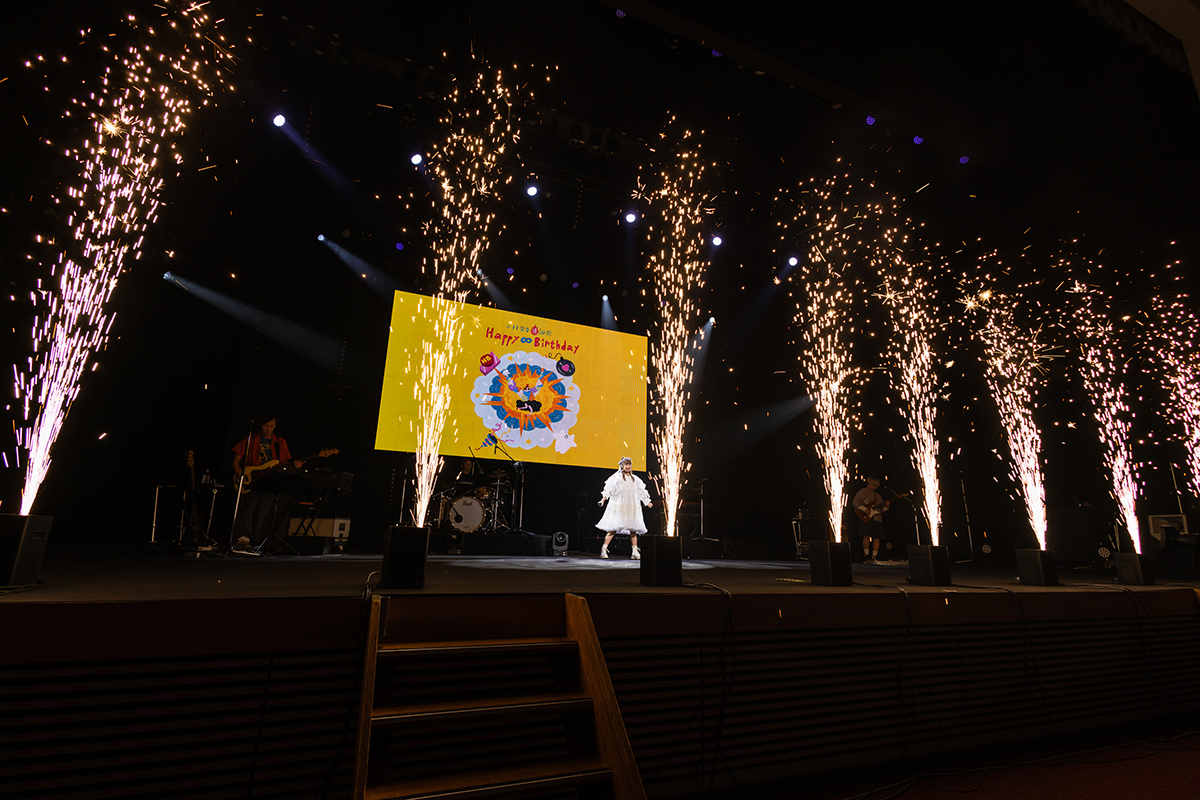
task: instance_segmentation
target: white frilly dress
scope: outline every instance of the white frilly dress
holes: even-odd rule
[[[607,498],[608,502],[604,512],[596,527],[605,532],[644,534],[647,530],[643,519],[642,506],[651,504],[651,499],[643,481],[631,473],[625,478],[620,469],[606,480],[601,496]]]

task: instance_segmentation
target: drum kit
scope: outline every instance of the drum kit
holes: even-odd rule
[[[515,504],[515,490],[508,473],[502,469],[488,476],[489,484],[479,486],[472,492],[457,495],[453,489],[442,492],[436,496],[438,512],[437,517],[438,527],[463,533],[487,533],[508,529],[509,525],[504,513],[505,505],[511,510]]]

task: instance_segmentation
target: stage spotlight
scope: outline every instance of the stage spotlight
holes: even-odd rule
[[[319,234],[317,238],[318,241],[321,242],[325,241],[325,237],[323,234]]]
[[[626,16],[626,12],[620,9],[617,9],[615,13],[618,18],[623,18]]]
[[[631,212],[626,214],[625,219],[626,222],[631,224],[635,222],[637,218],[635,214]]]
[[[173,275],[170,271],[166,271],[163,276],[164,280],[171,280],[173,279]]]
[[[794,267],[798,265],[798,258],[794,256],[788,258],[788,265]]]
[[[969,157],[965,156],[961,156],[958,163],[965,164],[969,162]]]
[[[715,317],[710,317],[708,324],[710,326],[715,325]]]
[[[278,127],[282,127],[286,123],[286,119],[284,115],[278,114],[272,119],[274,126]]]
[[[868,126],[874,125],[876,121],[876,119],[872,116],[868,116],[865,121]]]
[[[602,296],[602,301],[604,302],[608,302],[610,297],[606,294]]]
[[[914,144],[920,144],[923,142],[923,138],[920,136],[915,136],[913,139]]]
[[[418,153],[411,156],[410,161],[415,166],[420,165],[423,161],[423,156],[419,153]]]
[[[713,236],[711,241],[713,246],[717,246],[718,247],[722,245],[723,241],[722,237],[718,236]]]
[[[538,193],[538,189],[536,185],[530,185],[526,190],[526,194],[531,197],[535,197]]]
[[[396,249],[399,250],[403,250],[405,245],[401,242],[397,242],[396,245]]]

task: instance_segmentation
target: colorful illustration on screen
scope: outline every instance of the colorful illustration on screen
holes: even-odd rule
[[[481,368],[495,366],[475,380],[472,395],[476,412],[489,432],[484,445],[497,443],[526,449],[554,447],[560,454],[577,445],[570,431],[578,419],[580,389],[574,382],[574,364],[567,375],[559,366],[563,363],[538,354],[518,351],[497,357],[490,353],[481,358]]]

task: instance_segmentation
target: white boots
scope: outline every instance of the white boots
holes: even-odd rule
[[[600,557],[603,559],[608,559],[609,557],[607,548],[607,544],[602,546]]]
[[[632,546],[632,552],[631,559],[636,560],[640,560],[640,549],[636,546]]]
[[[608,550],[608,544],[606,543],[602,545],[599,558],[606,559],[610,558]],[[635,544],[632,548],[632,552],[631,559],[636,560],[640,560],[640,550]]]

